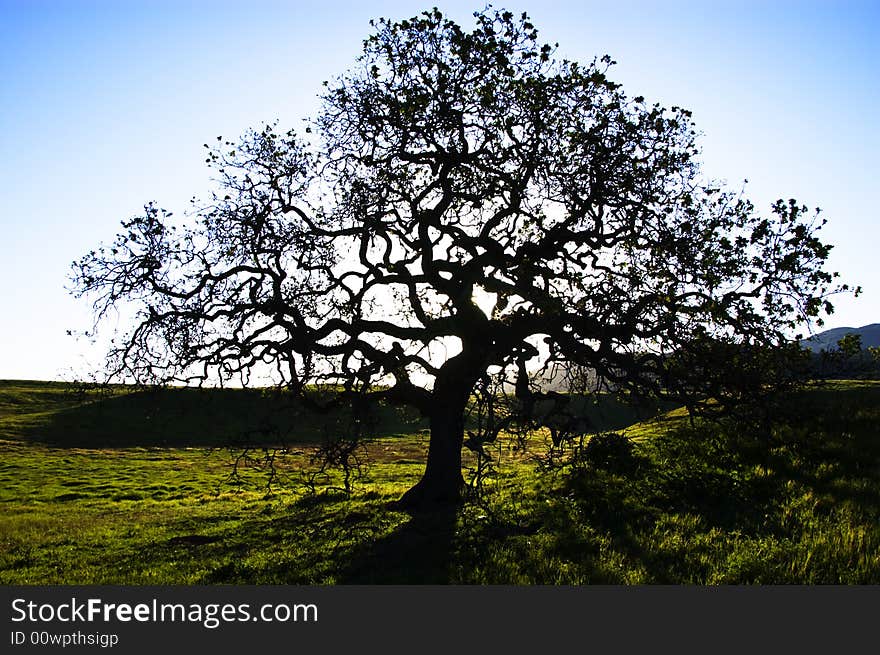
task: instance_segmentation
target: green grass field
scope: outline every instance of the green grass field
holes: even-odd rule
[[[382,417],[382,436],[368,445],[365,470],[349,499],[338,491],[338,472],[320,482],[313,493],[303,485],[313,443],[340,427],[334,421],[299,411],[283,399],[258,392],[169,390],[154,395],[117,387],[104,397],[71,393],[62,383],[0,382],[0,584],[343,584],[356,583],[573,584],[880,583],[880,383],[842,381],[790,395],[780,407],[772,433],[730,424],[691,423],[681,411],[625,428],[632,441],[599,438],[561,468],[538,465],[545,439],[535,434],[525,451],[506,441],[495,448],[497,474],[487,482],[483,496],[454,511],[411,517],[388,506],[420,476],[426,444],[425,427],[409,414],[388,409]],[[267,473],[257,459],[230,475],[243,441],[258,447],[272,442],[283,434],[288,453],[276,461],[277,483],[267,491]],[[617,405],[594,407],[596,425],[620,431],[635,417]]]

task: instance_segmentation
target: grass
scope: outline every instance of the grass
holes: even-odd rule
[[[0,381],[0,439],[21,440],[65,447],[109,447],[113,448],[146,447],[257,445],[268,443],[314,443],[346,425],[346,413],[321,414],[307,410],[285,393],[272,390],[174,388],[146,390],[115,386],[99,390],[77,390],[62,382],[17,381]],[[423,427],[414,413],[384,405],[378,409],[378,418],[386,434],[408,434]]]
[[[309,415],[277,423],[289,437],[290,449],[276,464],[284,484],[266,490],[266,472],[251,461],[235,480],[229,475],[239,450],[219,447],[221,427],[231,435],[246,418],[284,416],[272,399],[240,391],[191,393],[175,390],[157,400],[117,388],[109,398],[80,401],[59,384],[0,381],[0,584],[341,584],[364,583],[561,584],[857,584],[880,584],[880,383],[842,382],[810,388],[784,399],[772,428],[731,423],[690,422],[682,411],[626,428],[629,440],[603,436],[548,467],[541,435],[534,436],[525,452],[506,442],[494,451],[500,463],[483,496],[456,510],[413,518],[388,506],[421,475],[427,437],[408,415],[385,415],[383,436],[368,445],[367,468],[350,499],[337,491],[337,472],[312,494],[301,484],[309,467],[310,442],[334,426]],[[605,423],[621,430],[627,416],[612,408]]]

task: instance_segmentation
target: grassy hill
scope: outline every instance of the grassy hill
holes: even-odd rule
[[[288,443],[315,443],[331,432],[344,429],[346,416],[341,413],[321,414],[304,408],[287,394],[263,389],[209,389],[187,388],[137,389],[118,385],[82,391],[61,382],[17,381],[0,381],[0,438],[10,438],[60,446],[86,446],[124,448],[135,446],[224,446],[247,443],[253,445]],[[408,434],[420,428],[420,421],[414,413],[382,406],[378,414],[384,434]]]
[[[146,390],[114,385],[103,389],[82,391],[61,382],[17,381],[0,381],[0,437],[58,446],[119,448],[157,446],[179,447],[249,445],[314,444],[328,436],[348,428],[347,416],[342,411],[324,414],[309,410],[287,394],[265,389],[226,389],[170,388]],[[608,394],[597,399],[576,399],[575,407],[597,431],[621,429],[658,412],[653,406],[624,404]],[[408,435],[427,428],[427,423],[414,412],[405,408],[382,406],[377,408],[377,434],[383,436]]]
[[[103,398],[78,398],[52,383],[5,382],[0,391],[0,584],[151,584],[242,583],[255,584],[456,583],[571,584],[880,583],[880,382],[834,382],[791,395],[778,408],[775,426],[691,422],[682,411],[624,429],[633,439],[600,438],[551,466],[546,457],[544,434],[534,434],[525,451],[503,442],[495,453],[497,473],[487,484],[483,495],[456,511],[413,518],[388,506],[422,474],[425,434],[409,417],[386,416],[388,431],[367,447],[365,472],[350,499],[339,493],[335,471],[311,492],[307,487],[310,440],[325,429],[314,417],[286,423],[300,441],[275,466],[286,485],[268,488],[259,460],[247,461],[231,476],[236,449],[217,448],[219,429],[231,434],[255,415],[278,416],[272,399],[235,390],[194,395],[174,390],[160,402],[120,388]],[[623,410],[612,422],[612,412],[600,413],[613,426],[626,421]]]

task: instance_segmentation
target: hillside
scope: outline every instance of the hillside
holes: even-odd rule
[[[545,450],[540,436],[524,450],[497,450],[497,473],[488,481],[477,503],[413,518],[389,504],[417,480],[424,466],[424,436],[382,438],[370,447],[366,469],[349,498],[330,479],[311,489],[303,484],[309,460],[297,452],[280,463],[287,486],[267,492],[265,473],[248,467],[230,477],[233,458],[222,448],[69,448],[24,441],[0,441],[0,584],[608,584],[880,584],[880,382],[851,381],[818,384],[791,395],[777,407],[776,424],[769,435],[755,425],[691,421],[679,410],[662,421],[632,426],[632,441],[606,436],[588,444],[568,461],[535,460]],[[39,413],[40,384],[0,386],[0,402],[7,420]]]
[[[346,428],[351,416],[345,410],[326,413],[311,412],[287,393],[264,389],[174,388],[139,389],[118,385],[83,391],[62,382],[0,380],[0,439],[19,440],[64,447],[100,447],[119,448],[153,446],[175,447],[315,443]],[[397,408],[382,406],[375,410],[382,435],[410,434],[422,428],[420,419],[414,413]]]
[[[853,333],[861,335],[862,348],[875,347],[880,347],[880,323],[874,323],[857,328],[847,327],[842,327],[830,329],[816,334],[808,339],[802,340],[803,345],[814,352],[833,349],[837,346],[837,342],[842,338],[848,334]]]
[[[322,414],[308,409],[288,394],[268,389],[169,388],[148,390],[112,385],[100,391],[79,391],[63,382],[0,380],[0,438],[57,446],[113,448],[315,444],[350,428],[350,417],[342,410]],[[658,408],[648,404],[627,404],[610,395],[604,394],[594,398],[577,399],[576,406],[586,425],[597,431],[619,430],[657,414]],[[384,437],[410,435],[427,429],[427,422],[408,407],[376,406],[374,436]]]

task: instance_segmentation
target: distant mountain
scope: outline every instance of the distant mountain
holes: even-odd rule
[[[819,333],[807,339],[801,341],[802,345],[814,352],[818,352],[822,350],[831,350],[837,347],[837,342],[846,335],[851,333],[855,333],[861,335],[861,344],[863,349],[870,347],[880,347],[880,323],[875,323],[858,328],[844,327],[830,329]]]

